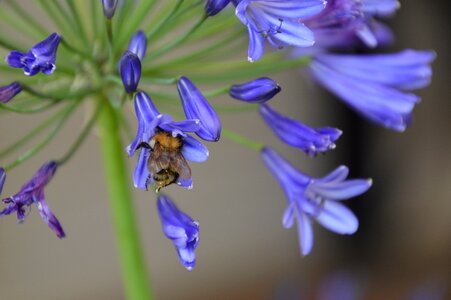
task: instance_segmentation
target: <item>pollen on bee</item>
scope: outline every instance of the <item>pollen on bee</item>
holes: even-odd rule
[[[181,148],[182,144],[179,138],[173,136],[167,132],[163,131],[156,133],[153,138],[155,142],[166,148],[171,149],[176,149]]]

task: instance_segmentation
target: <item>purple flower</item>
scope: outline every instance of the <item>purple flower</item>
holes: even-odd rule
[[[385,17],[393,15],[396,10],[400,8],[400,4],[398,0],[362,0],[362,9],[364,13],[372,16],[380,16]]]
[[[136,55],[142,61],[146,53],[147,47],[147,39],[145,34],[143,31],[139,30],[133,36],[130,41],[128,46],[128,50]]]
[[[180,152],[184,159],[194,162],[203,162],[207,160],[209,155],[208,149],[200,142],[186,133],[189,132],[195,132],[199,130],[199,120],[194,119],[177,122],[173,121],[169,115],[164,114],[160,114],[149,96],[143,91],[138,91],[135,96],[135,110],[138,121],[138,129],[136,137],[132,143],[127,147],[127,151],[130,156],[133,156],[135,152],[142,143],[148,143],[152,149],[153,138],[157,133],[165,131],[169,135],[177,138],[181,145]],[[150,180],[156,174],[150,174],[148,167],[148,161],[152,151],[148,148],[142,146],[138,159],[133,176],[135,187],[141,189],[147,189]],[[175,183],[183,187],[192,188],[192,179],[179,177]]]
[[[141,62],[138,56],[134,53],[130,51],[126,51],[122,57],[119,63],[119,71],[125,89],[127,93],[132,93],[136,91],[140,80],[141,74]]]
[[[316,129],[310,127],[296,120],[287,117],[277,112],[264,103],[260,108],[260,113],[265,122],[284,143],[297,148],[303,151],[307,154],[311,156],[334,149],[335,145],[334,142],[339,138],[342,133],[339,129],[328,127],[324,127]]]
[[[230,96],[238,100],[244,101],[250,103],[263,103],[273,98],[277,94],[282,90],[276,81],[270,78],[266,77],[261,77],[248,82],[242,84],[232,85],[229,92]]]
[[[199,223],[186,214],[179,210],[169,197],[165,195],[159,195],[157,199],[157,206],[164,233],[168,239],[172,241],[176,249],[180,259],[180,261],[187,270],[190,271],[194,268],[196,263],[195,250],[199,242]]]
[[[44,189],[53,177],[58,167],[57,163],[53,161],[49,161],[42,166],[31,179],[31,180],[24,184],[18,193],[8,198],[1,200],[7,205],[0,213],[0,217],[16,212],[19,222],[23,222],[27,215],[27,211],[33,203],[36,205],[41,217],[60,239],[66,236],[58,220],[53,213],[52,213],[45,200],[44,193]],[[3,185],[2,180],[4,181],[4,171],[3,173],[3,177],[0,181],[0,184]]]
[[[0,197],[3,189],[3,188],[6,178],[6,173],[4,169],[0,167]]]
[[[358,221],[355,215],[350,210],[340,203],[341,200],[345,200],[359,195],[367,191],[372,184],[371,180],[358,179],[346,180],[349,171],[347,167],[341,166],[322,178],[313,178],[294,168],[291,164],[270,148],[265,147],[261,153],[262,159],[272,174],[278,181],[284,191],[288,201],[288,205],[283,217],[283,224],[285,228],[290,228],[294,224],[294,220],[297,220],[299,238],[302,256],[310,253],[313,245],[313,239],[312,220],[315,220],[328,229],[339,234],[354,234],[358,228]]]
[[[288,45],[300,47],[306,47],[314,45],[314,36],[311,30],[297,20],[312,16],[320,12],[325,6],[326,1],[318,0],[295,0],[291,1],[275,0],[243,0],[236,4],[236,15],[243,24],[247,26],[249,37],[248,60],[251,62],[259,60],[263,54],[264,50],[264,41],[266,40],[272,45],[277,48],[281,48]]]
[[[200,122],[200,129],[196,133],[201,139],[208,141],[217,141],[220,139],[221,125],[219,117],[207,100],[190,80],[186,77],[182,77],[178,80],[177,85],[178,91],[181,99],[185,114],[188,119],[198,119]]]
[[[376,123],[397,131],[404,131],[410,122],[413,108],[421,100],[416,95],[404,91],[422,88],[430,83],[432,72],[429,64],[435,59],[435,53],[428,51],[405,50],[401,52],[393,54],[363,55],[319,54],[315,56],[309,66],[311,72],[317,81],[362,115]]]
[[[230,0],[207,0],[207,2],[205,6],[205,9],[206,15],[210,16],[214,16],[215,15],[224,9],[230,2]]]
[[[107,19],[111,19],[114,16],[115,12],[118,2],[118,0],[102,0],[102,4],[104,13],[104,15]]]
[[[57,50],[61,39],[57,33],[52,33],[48,38],[40,42],[34,46],[26,53],[14,50],[7,55],[5,59],[9,66],[16,68],[24,68],[24,74],[28,76],[32,76],[36,74],[40,71],[45,74],[48,75],[52,74],[56,68],[55,63]]]
[[[14,82],[6,86],[0,86],[0,102],[3,103],[7,103],[15,96],[20,92],[22,91],[22,87],[20,83],[16,82]]]

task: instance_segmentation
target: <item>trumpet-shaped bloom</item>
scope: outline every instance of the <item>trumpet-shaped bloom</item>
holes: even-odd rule
[[[217,141],[220,139],[221,129],[221,125],[219,117],[207,100],[190,80],[185,77],[181,77],[177,83],[178,92],[180,96],[186,117],[189,119],[198,119],[200,122],[200,129],[196,133],[201,139],[208,141]]]
[[[20,223],[26,219],[27,212],[32,204],[35,204],[41,217],[46,223],[50,229],[54,231],[59,238],[65,237],[65,234],[61,225],[46,203],[44,195],[44,189],[53,177],[58,167],[57,162],[51,161],[44,164],[27,183],[25,183],[17,194],[2,200],[7,206],[0,212],[0,218],[15,212]],[[4,176],[2,180],[4,181]]]
[[[118,0],[102,0],[102,4],[104,13],[104,15],[107,19],[111,19],[114,16],[115,12],[118,2]]]
[[[139,30],[133,36],[130,41],[128,46],[128,50],[136,55],[142,61],[146,53],[147,47],[147,39],[145,34],[143,31]]]
[[[200,142],[188,134],[190,132],[195,132],[199,130],[200,121],[196,119],[187,120],[178,122],[173,121],[169,115],[164,114],[160,114],[149,96],[143,91],[138,91],[135,96],[135,110],[138,122],[138,129],[136,137],[127,148],[127,152],[132,157],[142,141],[148,143],[158,130],[162,130],[180,138],[182,143],[181,153],[186,160],[194,162],[203,162],[207,160],[209,155],[208,149]],[[149,183],[148,179],[150,174],[147,165],[147,161],[150,155],[150,149],[145,148],[141,148],[140,152],[133,176],[135,188],[146,189]],[[188,188],[192,188],[192,179],[185,180],[181,178],[177,178],[176,184]]]
[[[49,37],[34,46],[26,53],[14,50],[7,55],[5,59],[9,66],[16,68],[23,68],[25,75],[32,76],[41,71],[43,74],[49,75],[53,73],[56,68],[55,63],[57,50],[61,39],[57,33],[52,33]]]
[[[335,145],[334,142],[339,138],[342,133],[339,129],[328,127],[324,127],[316,129],[310,127],[296,120],[287,117],[277,112],[264,103],[260,108],[260,113],[265,122],[284,143],[297,148],[303,151],[307,154],[311,156],[334,149]]]
[[[20,83],[16,82],[14,82],[6,86],[1,86],[0,89],[0,102],[3,103],[7,103],[15,96],[22,91],[22,87]]]
[[[375,123],[397,131],[404,131],[410,122],[413,108],[420,100],[417,95],[405,91],[422,88],[429,85],[432,73],[430,65],[436,55],[430,51],[406,50],[395,54],[361,55],[322,54],[315,55],[310,65],[310,70],[316,80],[358,112]]]
[[[220,12],[221,11],[229,4],[231,0],[208,0],[205,6],[205,11],[208,16],[213,16]]]
[[[264,51],[264,41],[266,40],[272,45],[277,48],[288,46],[306,47],[314,45],[314,36],[312,31],[303,24],[299,22],[299,19],[307,18],[319,13],[325,6],[326,1],[320,0],[294,0],[290,1],[276,0],[243,0],[236,4],[236,15],[243,24],[247,26],[249,37],[248,60],[252,62],[260,59]]]
[[[355,215],[350,210],[339,202],[359,195],[367,191],[372,184],[371,180],[360,179],[346,180],[349,171],[347,167],[341,166],[322,178],[314,178],[307,175],[296,169],[292,165],[273,150],[267,147],[262,150],[261,155],[262,159],[269,170],[279,183],[283,189],[288,201],[288,205],[283,217],[283,224],[285,228],[291,228],[296,220],[297,222],[300,245],[302,255],[309,254],[313,246],[313,239],[312,220],[315,220],[327,229],[339,234],[354,234],[358,228],[358,221]]]
[[[130,51],[126,51],[122,57],[119,63],[119,72],[125,89],[127,93],[132,93],[136,91],[140,80],[141,74],[141,62],[138,56],[134,53]]]
[[[168,239],[172,241],[177,251],[180,261],[187,270],[190,271],[194,268],[196,263],[195,250],[197,248],[199,241],[199,223],[183,212],[178,209],[177,207],[169,197],[165,195],[159,195],[157,199],[157,206],[164,233]]]
[[[273,98],[277,94],[281,91],[281,88],[276,81],[270,78],[266,77],[262,77],[242,84],[232,85],[229,92],[230,96],[238,100],[244,101],[250,103],[263,103]]]

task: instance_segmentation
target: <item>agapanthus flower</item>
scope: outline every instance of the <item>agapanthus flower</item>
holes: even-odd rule
[[[235,3],[236,7],[236,15],[243,24],[247,26],[249,37],[248,60],[252,62],[260,59],[264,51],[264,41],[266,40],[272,45],[277,48],[288,46],[306,47],[314,45],[314,36],[312,31],[298,20],[307,18],[319,13],[325,7],[326,1],[320,0],[295,0],[291,1],[275,0],[243,0]]]
[[[311,156],[331,150],[335,148],[335,141],[341,136],[342,132],[341,130],[332,127],[312,128],[298,121],[283,115],[279,113],[266,104],[260,106],[260,113],[264,121],[283,142],[289,145],[297,148],[303,151],[307,154]]]
[[[115,12],[118,2],[118,0],[102,0],[102,4],[104,13],[104,15],[107,19],[111,19],[114,16]]]
[[[193,119],[177,122],[173,121],[169,115],[165,114],[160,114],[149,96],[143,91],[138,91],[135,96],[135,110],[138,121],[138,129],[136,137],[127,148],[127,152],[131,157],[142,143],[150,143],[157,132],[163,131],[180,140],[181,146],[181,154],[186,160],[194,162],[203,162],[207,160],[209,153],[207,148],[200,142],[188,134],[190,132],[198,132],[200,123],[198,119]],[[141,189],[146,189],[154,174],[150,174],[147,164],[151,151],[151,149],[142,146],[140,152],[133,176],[135,187]],[[175,183],[183,187],[192,188],[192,179],[178,177]]]
[[[7,205],[0,213],[0,218],[15,212],[20,223],[23,222],[27,215],[27,211],[31,208],[31,204],[35,204],[41,217],[46,223],[50,229],[54,231],[59,238],[65,237],[65,234],[61,225],[46,203],[44,195],[44,189],[53,177],[57,169],[58,165],[55,161],[49,161],[42,166],[29,181],[24,184],[18,193],[1,201]],[[1,180],[5,181],[3,176],[3,179],[0,179],[0,184],[2,184]]]
[[[169,197],[165,195],[159,195],[157,199],[157,206],[164,233],[168,239],[172,241],[177,251],[180,261],[187,270],[190,271],[194,268],[196,263],[195,250],[197,248],[199,241],[199,223],[183,212],[178,209],[177,207]]]
[[[0,102],[3,103],[7,103],[19,93],[22,91],[22,87],[20,83],[16,82],[14,82],[6,86],[0,86]]]
[[[134,34],[130,40],[128,47],[128,50],[138,56],[138,58],[142,61],[146,53],[147,47],[147,39],[145,34],[143,31],[139,30]]]
[[[124,88],[127,93],[132,93],[136,91],[141,77],[141,62],[138,56],[134,53],[130,51],[126,51],[122,57],[119,63],[119,73],[120,73]]]
[[[325,87],[362,115],[378,124],[397,131],[404,131],[410,122],[413,108],[420,100],[418,96],[404,91],[422,88],[430,83],[432,73],[430,65],[436,55],[430,51],[405,50],[401,52],[393,54],[355,55],[331,54],[318,54],[314,56],[309,68],[315,79]]]
[[[213,16],[217,14],[221,11],[229,4],[231,0],[207,0],[207,2],[205,6],[205,9],[206,15],[211,16]]]
[[[244,101],[250,103],[263,103],[273,98],[277,94],[281,91],[281,88],[276,81],[270,78],[266,77],[261,77],[245,83],[241,84],[236,84],[231,86],[229,92],[230,96],[238,100]]]
[[[185,114],[188,119],[198,119],[200,122],[200,129],[196,133],[201,139],[208,141],[217,141],[220,139],[221,129],[221,125],[219,117],[207,100],[193,83],[187,78],[182,76],[177,83],[177,87],[184,110]]]
[[[339,202],[359,195],[367,191],[372,184],[371,180],[361,179],[345,180],[349,172],[347,167],[341,166],[322,178],[314,178],[307,175],[298,170],[273,150],[266,147],[261,152],[262,159],[269,170],[279,183],[283,189],[288,201],[288,205],[283,216],[283,225],[286,229],[292,227],[296,218],[297,222],[299,238],[302,256],[309,254],[313,246],[313,239],[312,220],[315,220],[327,229],[339,234],[354,234],[358,228],[358,220],[351,210],[350,210]]]
[[[34,46],[26,53],[14,50],[7,55],[5,59],[9,66],[16,68],[24,68],[24,74],[31,77],[41,71],[43,74],[49,75],[53,73],[56,68],[55,63],[57,50],[61,39],[57,33],[52,33],[49,37]]]

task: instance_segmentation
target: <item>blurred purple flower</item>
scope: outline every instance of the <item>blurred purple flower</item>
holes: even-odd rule
[[[250,103],[263,103],[273,98],[277,94],[282,90],[276,81],[270,78],[266,77],[261,77],[245,83],[232,85],[229,92],[230,96],[238,100],[244,101]]]
[[[136,137],[127,148],[128,156],[133,156],[138,147],[142,142],[149,143],[153,136],[160,130],[167,132],[173,136],[181,139],[182,144],[181,153],[186,160],[194,162],[203,162],[207,160],[209,155],[208,149],[200,142],[186,133],[191,132],[195,132],[199,130],[199,120],[194,119],[177,122],[173,121],[169,115],[164,114],[160,114],[149,96],[143,91],[138,91],[135,96],[135,110],[138,122],[138,129]],[[146,164],[152,150],[142,147],[140,152],[133,176],[135,188],[146,189],[148,184],[148,179],[150,174]],[[192,188],[192,179],[184,180],[179,177],[175,184],[188,188]]]
[[[0,103],[7,103],[14,97],[19,93],[22,91],[22,87],[20,83],[16,82],[14,82],[6,86],[0,86]]]
[[[49,161],[42,166],[28,182],[24,184],[18,193],[1,201],[7,205],[0,213],[0,217],[8,215],[14,212],[16,212],[19,222],[23,222],[27,215],[27,211],[33,203],[36,205],[42,219],[46,222],[50,229],[54,231],[59,238],[65,237],[65,234],[61,225],[46,203],[44,195],[44,189],[53,177],[56,171],[58,166],[55,161]],[[3,185],[5,174],[0,181],[0,184]]]
[[[56,54],[61,38],[57,33],[52,33],[49,37],[35,45],[26,53],[14,50],[7,55],[5,59],[9,66],[16,68],[24,68],[24,74],[31,77],[41,71],[43,74],[49,75],[53,73],[56,68],[55,64]]]
[[[1,196],[3,188],[6,178],[6,173],[4,169],[0,167],[0,196]]]
[[[178,92],[180,96],[186,117],[189,119],[198,119],[200,122],[200,129],[195,132],[203,140],[215,142],[220,139],[221,129],[221,125],[219,117],[207,100],[192,82],[187,78],[182,76],[177,83]]]
[[[107,19],[111,19],[114,16],[115,12],[118,2],[118,0],[102,0],[102,4],[104,13],[104,15]]]
[[[195,250],[197,248],[199,241],[199,223],[186,214],[179,210],[173,202],[168,196],[160,194],[157,199],[157,206],[164,233],[168,239],[172,241],[176,249],[180,259],[180,261],[187,270],[190,271],[194,268],[196,263]]]
[[[205,11],[208,16],[213,16],[217,14],[221,11],[229,4],[231,0],[207,0],[207,2],[205,6]]]
[[[313,231],[311,221],[315,220],[328,229],[339,234],[354,234],[358,228],[358,221],[354,213],[339,202],[359,195],[367,191],[372,184],[371,180],[360,179],[346,180],[349,171],[347,167],[341,166],[322,178],[314,178],[307,175],[296,169],[292,165],[273,150],[265,146],[261,153],[262,159],[272,174],[278,181],[284,191],[288,201],[288,205],[283,217],[283,224],[285,228],[289,228],[293,226],[295,217],[297,221],[301,252],[304,256],[310,253],[313,246]]]
[[[335,94],[347,104],[367,118],[378,124],[397,131],[404,131],[410,122],[413,108],[421,100],[416,95],[404,91],[422,88],[430,83],[432,73],[430,63],[435,59],[435,53],[430,51],[406,50],[395,54],[355,55],[329,54],[318,54],[314,56],[309,66],[310,71],[316,80],[331,92]]]
[[[147,39],[145,34],[143,31],[139,30],[134,34],[130,40],[128,47],[128,50],[136,55],[142,61],[146,53],[147,47]]]
[[[342,132],[338,129],[330,127],[324,127],[316,129],[310,127],[296,120],[287,117],[277,112],[265,103],[260,108],[260,113],[264,121],[283,142],[289,145],[297,148],[303,151],[307,154],[311,156],[331,150],[335,148],[334,142],[341,136]]]
[[[297,20],[310,17],[320,12],[325,7],[326,1],[320,0],[295,0],[291,1],[275,0],[243,0],[241,1],[234,1],[236,8],[235,14],[242,23],[247,26],[249,37],[248,60],[252,62],[259,60],[263,54],[264,50],[264,41],[266,40],[272,45],[277,48],[281,48],[288,45],[300,47],[308,47],[314,45],[314,36],[311,30]]]
[[[125,89],[127,93],[132,93],[136,91],[140,80],[141,74],[141,62],[138,56],[134,53],[130,51],[126,51],[122,57],[119,63],[119,71]]]

